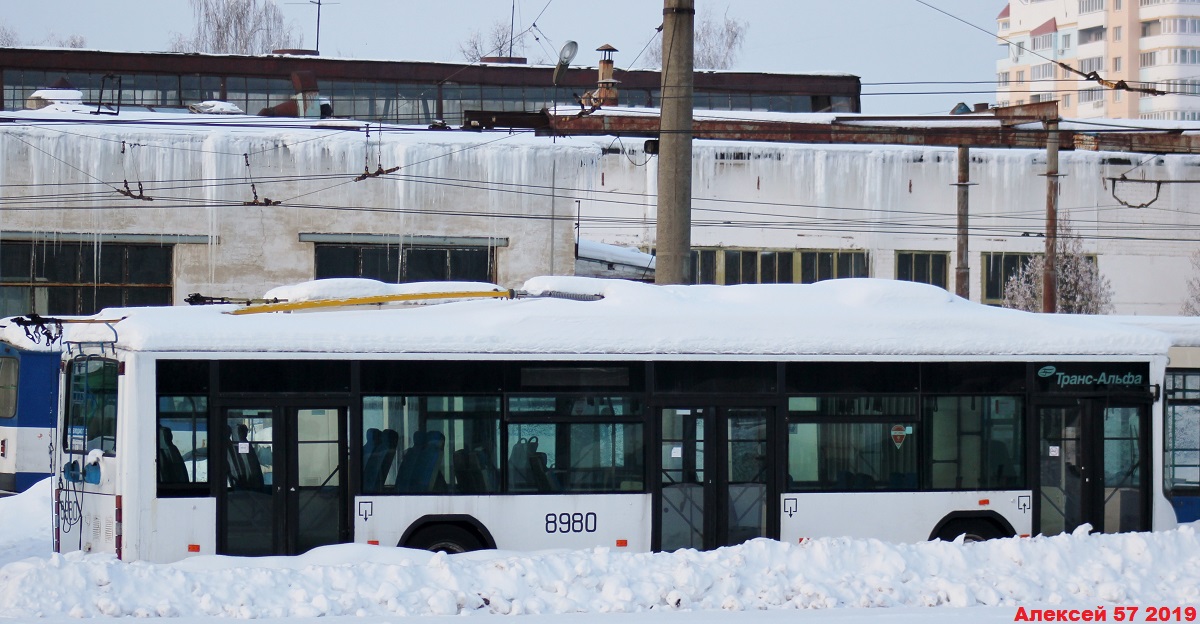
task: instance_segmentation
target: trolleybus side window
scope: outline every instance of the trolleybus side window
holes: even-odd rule
[[[394,493],[407,494],[440,493],[480,494],[498,492],[500,487],[499,467],[501,402],[499,396],[367,396],[363,398],[362,492],[367,493]]]
[[[11,418],[16,415],[19,360],[13,357],[0,357],[0,418]]]
[[[160,396],[158,398],[158,415],[156,444],[157,448],[157,473],[160,495],[165,494],[164,490],[175,489],[192,484],[207,485],[209,471],[208,402],[206,396]],[[190,495],[202,495],[206,490],[195,492],[195,488],[184,488],[193,490]]]
[[[1180,490],[1200,491],[1200,371],[1169,372],[1166,378],[1166,390],[1167,404],[1165,428],[1166,437],[1164,471],[1165,486],[1168,492],[1176,493]]]
[[[805,396],[789,398],[788,468],[790,490],[865,491],[877,490],[910,491],[917,489],[919,448],[916,396],[878,396],[832,397]]]
[[[71,360],[68,385],[69,391],[66,424],[63,434],[63,448],[72,453],[83,453],[97,449],[107,454],[116,453],[116,421],[118,362],[96,356],[82,356]]]
[[[555,396],[511,396],[508,401],[507,450],[507,468],[508,490],[513,492],[627,492],[644,490],[644,413],[641,399],[637,397],[559,395]]]
[[[211,441],[208,434],[208,401],[212,363],[206,360],[157,360],[156,365],[156,456],[158,491],[159,496],[208,496],[209,448]]]
[[[925,398],[924,420],[929,437],[924,487],[937,490],[1014,489],[1026,487],[1023,446],[1023,401],[1019,396],[939,396]]]

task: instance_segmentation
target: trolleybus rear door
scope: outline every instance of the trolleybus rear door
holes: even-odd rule
[[[1149,529],[1147,497],[1149,454],[1145,451],[1147,405],[1134,403],[1123,404],[1099,399],[1079,399],[1069,401],[1040,404],[1036,411],[1040,435],[1038,442],[1038,484],[1035,531],[1048,535],[1069,532],[1086,523],[1099,532],[1139,531]]]
[[[299,554],[318,546],[344,541],[346,532],[345,447],[345,410],[336,408],[268,407],[237,407],[224,410],[225,434],[223,438],[225,485],[219,508],[220,522],[218,546],[222,554],[245,555]]]
[[[772,495],[769,491],[766,435],[773,409],[761,407],[661,408],[660,486],[655,496],[658,511],[655,526],[655,544],[658,549],[668,551],[684,548],[710,549],[739,543],[767,534],[767,505]]]

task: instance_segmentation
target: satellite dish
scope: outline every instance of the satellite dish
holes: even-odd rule
[[[574,58],[578,50],[578,44],[574,41],[567,41],[560,51],[559,59],[553,74],[553,83],[556,87],[560,80]]]

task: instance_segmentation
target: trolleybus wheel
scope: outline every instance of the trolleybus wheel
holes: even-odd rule
[[[446,524],[439,524],[423,528],[409,540],[408,547],[422,549],[434,552],[443,552],[452,554],[480,550],[483,546],[478,539],[468,531],[458,526]]]

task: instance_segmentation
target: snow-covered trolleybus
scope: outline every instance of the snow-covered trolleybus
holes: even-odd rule
[[[609,547],[637,551],[719,547],[762,536],[793,542],[819,536],[868,536],[897,541],[1060,533],[1088,524],[1098,532],[1174,527],[1176,518],[1161,489],[1162,417],[1159,399],[1169,342],[1160,332],[1088,318],[1029,314],[973,304],[934,287],[886,280],[835,280],[816,284],[659,287],[628,282],[556,277],[530,280],[516,299],[486,297],[428,305],[318,308],[312,299],[360,282],[316,282],[275,291],[288,305],[106,309],[89,323],[63,325],[64,379],[57,461],[56,550],[112,551],[124,558],[167,562],[198,554],[262,555],[299,553],[324,544],[354,542],[444,550]],[[460,285],[384,285],[385,292],[480,290]]]

